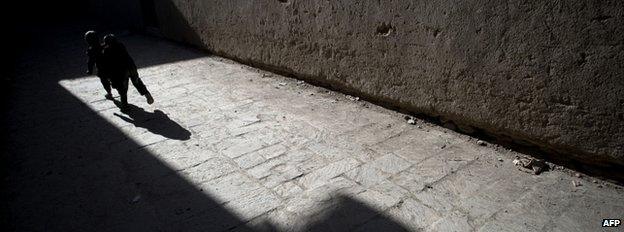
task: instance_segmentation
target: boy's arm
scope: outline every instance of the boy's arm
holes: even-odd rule
[[[93,69],[96,61],[96,58],[93,50],[92,49],[88,49],[87,52],[88,59],[87,64],[88,68],[87,70],[87,74],[91,75],[93,73]]]
[[[126,64],[129,70],[132,75],[138,77],[138,69],[134,61],[127,51],[124,45],[119,46],[121,47],[124,55],[125,56]]]

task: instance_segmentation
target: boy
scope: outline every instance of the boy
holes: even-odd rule
[[[121,99],[122,109],[127,109],[127,100],[128,80],[129,78],[134,86],[142,96],[145,96],[148,104],[152,104],[154,100],[149,92],[141,80],[138,75],[137,68],[133,60],[127,52],[124,46],[111,34],[104,37],[104,45],[102,51],[102,55],[100,59],[106,75],[112,85],[118,92]]]
[[[111,100],[113,99],[111,91],[111,85],[110,80],[105,77],[105,72],[102,68],[102,62],[101,58],[102,54],[102,47],[95,31],[87,31],[84,36],[84,38],[88,45],[87,51],[88,61],[88,69],[86,73],[90,75],[94,73],[94,65],[97,70],[97,74],[96,74],[99,78],[106,92],[105,98]]]

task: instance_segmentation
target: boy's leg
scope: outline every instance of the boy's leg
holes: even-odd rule
[[[133,75],[129,77],[133,85],[142,96],[147,95],[145,94],[150,94],[146,87],[142,81],[138,76]]]
[[[112,99],[111,85],[110,80],[104,77],[99,76],[101,83],[103,86],[106,92],[105,98],[106,97],[108,99]]]
[[[128,82],[126,77],[126,80],[120,80],[120,82],[118,83],[116,88],[120,96],[121,103],[122,109],[127,107],[128,105],[127,96],[128,86]]]
[[[141,95],[146,97],[148,104],[152,104],[154,100],[153,99],[150,93],[142,81],[139,77],[138,74],[131,74],[130,77],[130,79],[133,85]]]

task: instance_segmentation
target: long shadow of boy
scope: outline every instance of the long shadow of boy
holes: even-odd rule
[[[167,138],[177,140],[189,140],[191,133],[176,122],[172,120],[161,110],[154,110],[154,113],[146,112],[143,108],[130,104],[128,104],[123,112],[125,115],[114,113],[114,115],[125,121],[133,124],[137,127],[145,128],[152,133],[161,135]],[[115,100],[115,105],[122,106],[121,102]]]

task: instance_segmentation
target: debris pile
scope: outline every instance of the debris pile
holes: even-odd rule
[[[416,119],[414,117],[410,116],[405,115],[407,116],[404,117],[405,121],[406,119],[408,124],[415,125],[416,123]]]
[[[141,195],[136,195],[131,201],[131,202],[129,203],[134,204],[138,203],[141,199]]]
[[[512,161],[514,165],[522,167],[523,168],[519,170],[526,171],[524,172],[532,171],[533,174],[538,175],[543,172],[549,170],[549,166],[543,160],[537,159],[528,159],[516,157],[517,158]]]
[[[576,187],[582,186],[581,182],[579,181],[577,181],[573,180],[572,183],[573,186]]]
[[[359,97],[355,97],[350,95],[347,95],[346,98],[352,101],[359,101]]]

